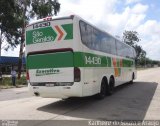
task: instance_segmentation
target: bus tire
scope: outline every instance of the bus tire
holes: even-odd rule
[[[104,78],[101,83],[100,93],[97,94],[97,98],[100,99],[101,99],[105,98],[106,94],[107,89],[106,91],[107,87],[107,83]]]
[[[131,79],[130,84],[133,84],[133,81],[135,77],[134,72],[132,75],[132,81]]]
[[[110,76],[109,84],[107,88],[107,90],[106,94],[108,95],[112,95],[114,91],[114,89],[115,81],[113,75],[111,78]]]

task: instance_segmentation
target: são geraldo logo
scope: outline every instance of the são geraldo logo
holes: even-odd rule
[[[54,37],[52,36],[44,36],[43,32],[38,31],[34,31],[32,34],[33,38],[33,43],[38,43],[47,42],[54,41]]]

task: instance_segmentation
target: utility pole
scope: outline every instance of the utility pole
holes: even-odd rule
[[[25,38],[25,34],[24,36],[25,32],[25,28],[26,24],[25,18],[27,6],[26,4],[26,0],[20,0],[21,2],[22,5],[23,3],[23,20],[22,33],[20,47],[19,56],[18,69],[18,79],[22,78],[21,77],[22,64],[23,50]]]
[[[0,32],[0,57],[1,57],[1,44],[2,44],[2,34],[1,33],[2,33],[2,31]],[[3,71],[1,70],[1,64],[0,64],[0,74],[1,74],[1,71]],[[1,75],[0,76],[1,76]]]
[[[146,55],[145,57],[145,69],[146,67]]]

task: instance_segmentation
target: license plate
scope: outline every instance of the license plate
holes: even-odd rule
[[[54,84],[46,84],[46,87],[54,87]]]

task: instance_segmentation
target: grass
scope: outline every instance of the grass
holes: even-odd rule
[[[0,82],[0,87],[7,88],[14,86],[12,84],[12,78],[10,77],[3,77],[2,81],[1,79]],[[16,84],[17,86],[22,85],[27,85],[26,77],[24,76],[23,76],[19,79],[16,78]]]

